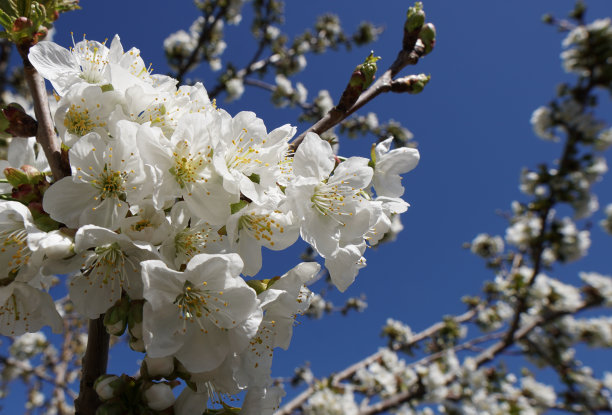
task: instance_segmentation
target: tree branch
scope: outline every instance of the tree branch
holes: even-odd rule
[[[355,112],[382,93],[391,91],[393,78],[405,67],[409,65],[415,65],[424,54],[426,50],[421,42],[415,42],[411,50],[406,50],[402,49],[393,63],[367,90],[362,93],[354,104],[345,111],[336,107],[332,109],[320,120],[301,134],[296,139],[291,145],[295,150],[299,146],[308,132],[313,132],[319,135],[330,129]]]
[[[532,330],[541,325],[549,324],[566,315],[571,314],[597,306],[601,304],[602,299],[592,298],[584,302],[575,311],[560,311],[554,312],[545,317],[543,316],[536,317],[531,323],[525,325],[515,332],[513,338],[513,343],[527,336]],[[390,409],[398,406],[403,403],[423,396],[425,392],[421,386],[417,391],[413,390],[408,390],[400,393],[371,406],[360,410],[359,415],[369,415],[378,414]],[[504,338],[483,351],[474,359],[475,367],[477,368],[492,360],[509,346]],[[456,375],[447,380],[447,384],[456,379]]]
[[[82,376],[80,384],[80,392],[79,396],[75,402],[76,415],[95,415],[97,407],[101,404],[94,387],[95,380],[100,376],[106,373],[110,337],[104,325],[104,314],[97,319],[89,321],[88,339],[86,351],[83,361]]]
[[[352,365],[332,376],[330,384],[334,387],[340,386],[340,382],[350,378],[360,369],[380,360],[384,354],[388,349],[383,349]],[[426,329],[414,335],[406,342],[392,346],[391,350],[396,351],[402,348],[412,346],[421,341],[434,335],[446,326],[446,322],[437,322]],[[301,406],[315,391],[315,387],[311,386],[277,411],[274,415],[288,415]],[[452,318],[455,323],[460,324],[468,321],[475,317],[482,307],[476,307],[463,314]]]
[[[25,78],[32,95],[35,114],[38,124],[36,139],[41,146],[49,163],[54,180],[57,181],[66,176],[71,175],[71,170],[68,161],[62,157],[61,146],[59,141],[55,133],[55,127],[50,113],[47,93],[44,80],[30,62],[28,58],[29,46],[18,46],[18,50],[22,58]]]
[[[214,26],[223,14],[227,10],[227,6],[221,6],[217,13],[213,18],[212,22],[208,22],[209,15],[205,14],[204,17],[204,26],[199,36],[197,45],[187,59],[179,68],[175,77],[177,80],[179,85],[181,84],[185,75],[197,61],[197,58],[201,50],[209,40],[210,34]]]

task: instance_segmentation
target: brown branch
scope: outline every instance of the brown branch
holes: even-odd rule
[[[513,339],[513,343],[524,338],[534,329],[539,326],[551,323],[561,317],[597,306],[601,304],[602,300],[597,298],[592,298],[587,301],[584,301],[575,311],[558,311],[545,316],[536,317],[531,323],[525,325],[515,332]],[[398,406],[403,403],[423,396],[425,392],[422,387],[417,390],[408,390],[400,393],[371,406],[360,410],[359,415],[369,415],[378,414]],[[486,349],[474,358],[475,367],[477,368],[491,361],[508,347],[504,338]],[[456,375],[447,380],[447,384],[454,380]]]
[[[2,39],[0,42],[0,92],[4,92],[6,90],[6,86],[9,77],[8,72],[11,54],[12,48],[12,43],[7,39]]]
[[[208,17],[211,15],[205,14],[204,17],[204,26],[199,36],[198,43],[188,58],[179,68],[175,77],[177,80],[179,85],[181,84],[185,75],[196,62],[199,54],[202,49],[210,39],[209,37],[214,27],[217,22],[225,12],[228,6],[221,6],[218,12],[213,18],[212,22],[208,22]]]
[[[109,335],[104,325],[104,314],[97,319],[89,321],[88,339],[86,351],[83,361],[82,376],[80,384],[80,392],[79,396],[75,402],[76,415],[94,415],[98,406],[100,405],[100,401],[94,387],[94,383],[98,377],[106,373],[109,345]]]
[[[382,359],[382,355],[390,349],[383,349],[348,367],[337,374],[332,376],[330,384],[334,387],[338,387],[342,381],[351,378],[358,370]],[[390,348],[394,351],[414,345],[419,342],[434,335],[446,326],[446,322],[439,322],[414,335],[407,342],[399,343]],[[288,415],[293,411],[301,406],[315,391],[314,385],[308,388],[277,411],[274,415]],[[475,317],[482,307],[481,306],[472,309],[463,314],[452,318],[453,321],[458,324],[466,322]]]
[[[296,139],[291,145],[295,149],[299,146],[308,132],[313,132],[317,134],[321,134],[330,129],[361,108],[376,97],[382,93],[391,91],[393,78],[405,67],[409,65],[415,65],[424,54],[426,50],[421,42],[415,42],[411,50],[401,50],[393,63],[367,90],[362,93],[354,104],[346,110],[342,110],[337,107],[332,108],[327,114],[316,123],[301,134]]]
[[[69,394],[73,393],[73,392],[66,383],[61,383],[56,379],[45,371],[43,367],[39,366],[33,368],[29,365],[22,361],[11,358],[4,356],[0,356],[0,363],[6,366],[12,366],[23,372],[24,374],[31,375],[40,380],[46,382],[55,387],[65,389]]]
[[[294,49],[290,49],[285,53],[276,53],[259,60],[253,59],[244,67],[236,72],[233,76],[233,78],[240,79],[246,82],[245,77],[257,71],[261,71],[269,65],[277,63],[286,56],[289,57],[293,56],[297,53]],[[209,91],[209,98],[214,98],[225,89],[225,85],[221,82]],[[310,45],[313,46],[316,44],[316,38],[310,39]],[[257,57],[257,53],[253,56]]]
[[[64,319],[64,337],[60,357],[56,365],[54,365],[53,369],[55,373],[57,381],[63,384],[66,383],[66,376],[71,353],[70,346],[73,337],[73,333],[68,319]],[[64,410],[65,396],[63,389],[57,388],[53,392],[56,399],[56,410],[59,415],[67,415]]]
[[[67,160],[63,159],[61,149],[60,143],[55,133],[55,127],[50,113],[47,93],[44,80],[30,62],[28,58],[29,46],[19,46],[18,49],[23,61],[25,78],[32,95],[35,114],[38,124],[36,139],[41,146],[49,163],[54,180],[57,181],[64,177],[71,175],[71,171],[70,166]]]

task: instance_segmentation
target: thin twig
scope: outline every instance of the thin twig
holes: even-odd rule
[[[340,372],[332,376],[331,383],[332,386],[339,386],[341,382],[352,377],[358,370],[382,359],[382,357],[389,349],[385,348],[348,367]],[[400,349],[414,345],[419,342],[434,335],[445,327],[447,323],[439,322],[412,336],[407,342],[399,343],[393,346],[392,350],[396,351]],[[302,405],[315,391],[315,386],[311,386],[299,395],[283,406],[275,415],[287,415]],[[451,319],[456,323],[459,324],[469,321],[480,311],[481,307],[477,307]]]
[[[365,91],[361,94],[357,100],[351,107],[344,111],[335,107],[330,110],[326,115],[296,138],[292,145],[294,149],[298,147],[308,132],[313,132],[317,134],[321,134],[333,127],[361,108],[380,94],[391,90],[393,78],[405,67],[409,65],[415,65],[423,55],[425,53],[425,49],[421,42],[415,43],[410,51],[405,50],[401,50],[392,65]]]
[[[209,14],[204,16],[204,26],[199,36],[197,45],[187,59],[179,68],[175,77],[180,85],[181,84],[185,75],[192,67],[196,62],[201,49],[210,41],[210,35],[214,27],[217,22],[225,12],[228,6],[221,6],[211,22],[208,21]]]
[[[516,331],[513,337],[514,342],[523,339],[534,329],[539,326],[551,323],[566,315],[575,313],[597,306],[601,304],[601,299],[597,299],[593,298],[583,302],[575,311],[559,311],[552,313],[545,317],[541,316],[536,318],[530,323],[526,324]],[[398,406],[403,403],[422,396],[425,391],[420,388],[417,391],[413,390],[407,390],[375,404],[359,412],[359,415],[371,415],[378,414]],[[485,350],[473,359],[474,367],[477,368],[492,360],[499,354],[508,347],[504,338],[497,342]],[[457,376],[452,376],[447,380],[447,384],[454,380]]]

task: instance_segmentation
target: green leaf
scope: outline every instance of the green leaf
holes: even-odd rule
[[[255,183],[260,184],[260,176],[258,174],[254,173],[249,176],[249,178],[250,180]]]
[[[231,214],[235,214],[236,213],[245,207],[249,204],[248,202],[244,200],[240,200],[239,202],[231,204],[230,206],[231,210]]]

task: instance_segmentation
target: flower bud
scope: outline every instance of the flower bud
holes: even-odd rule
[[[24,171],[12,167],[4,168],[4,174],[7,180],[12,187],[16,188],[20,186],[20,185],[29,184],[30,182],[28,175]]]
[[[416,94],[422,92],[425,87],[430,80],[430,76],[423,74],[417,75],[412,75],[397,79],[392,82],[391,87],[391,92]]]
[[[47,258],[52,259],[64,259],[74,254],[74,243],[72,238],[57,230],[48,232],[47,237],[41,241],[40,246]]]
[[[23,16],[16,18],[13,24],[12,31],[15,32],[19,32],[25,29],[31,28],[33,25],[33,21],[28,18]]]
[[[153,358],[147,355],[144,360],[142,366],[149,378],[160,377],[166,377],[166,378],[172,374],[174,370],[174,359],[172,356],[157,358]]]
[[[102,375],[96,380],[94,384],[94,388],[96,392],[101,400],[109,400],[117,396],[118,396],[119,390],[122,384],[122,382],[120,378],[114,375]]]
[[[424,11],[422,2],[416,2],[414,6],[409,8],[407,13],[407,17],[405,22],[404,29],[407,32],[414,32],[420,30],[423,25],[425,21],[426,16]]]
[[[144,393],[145,398],[149,407],[150,408],[157,411],[162,411],[168,408],[175,403],[175,397],[170,386],[164,383],[155,383],[148,388]]]
[[[421,29],[419,33],[419,38],[423,43],[425,50],[424,56],[425,55],[429,54],[433,49],[435,45],[436,39],[436,31],[435,26],[431,23],[426,23]]]
[[[143,353],[146,351],[143,339],[141,338],[130,337],[129,343],[129,347],[134,351]]]
[[[130,304],[128,299],[125,296],[118,301],[105,313],[104,322],[107,331],[111,334],[116,336],[120,336],[125,330],[127,324],[129,308]]]
[[[348,84],[344,91],[336,108],[343,112],[349,109],[357,100],[363,91],[369,87],[374,79],[377,68],[376,62],[381,58],[379,57],[375,57],[372,51],[369,56],[365,59],[363,63],[357,66],[352,74]]]
[[[143,309],[144,301],[131,301],[128,314],[128,329],[131,336],[137,339],[142,339],[142,331]]]

